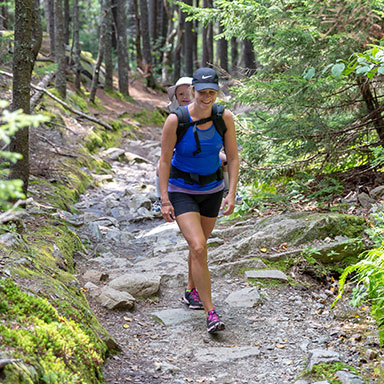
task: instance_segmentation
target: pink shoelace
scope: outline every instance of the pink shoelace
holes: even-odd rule
[[[198,293],[194,287],[191,291],[191,295],[193,299],[197,301],[201,301]]]

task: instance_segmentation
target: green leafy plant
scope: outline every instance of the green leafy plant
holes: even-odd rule
[[[0,99],[0,109],[2,109],[2,113],[0,117],[0,141],[5,144],[3,148],[0,148],[0,158],[2,160],[0,167],[0,209],[9,209],[12,205],[7,201],[10,199],[21,199],[26,198],[22,192],[22,180],[6,180],[10,163],[15,163],[22,155],[5,150],[11,141],[11,137],[20,129],[27,126],[37,126],[44,121],[48,121],[48,117],[40,115],[26,115],[19,110],[11,112],[4,108],[8,107],[8,102]]]
[[[339,293],[332,305],[333,307],[343,295],[348,277],[351,277],[350,284],[354,284],[352,303],[356,306],[366,303],[371,306],[371,314],[378,326],[380,342],[382,345],[384,341],[384,246],[361,253],[361,259],[357,264],[346,267],[339,280]]]

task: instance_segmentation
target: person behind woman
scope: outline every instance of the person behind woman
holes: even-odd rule
[[[207,240],[213,230],[220,208],[226,216],[233,212],[235,205],[236,188],[238,179],[239,163],[233,114],[225,109],[223,117],[227,130],[223,138],[217,131],[212,121],[196,126],[190,126],[181,140],[177,143],[178,116],[171,113],[164,124],[161,143],[161,154],[159,168],[159,173],[161,197],[161,212],[164,219],[168,222],[176,221],[189,247],[188,270],[188,284],[183,299],[192,307],[201,303],[206,313],[207,319],[207,329],[209,333],[223,330],[225,325],[218,315],[212,302],[210,273],[208,268],[207,253]],[[217,72],[210,68],[200,68],[193,74],[192,87],[193,96],[192,103],[185,107],[188,111],[191,121],[197,121],[212,116],[212,106],[216,100],[219,89]],[[229,176],[229,191],[223,201],[223,193],[224,185],[222,177],[218,171],[220,167],[219,151],[223,145],[227,157]]]
[[[186,106],[191,102],[192,98],[191,90],[192,78],[190,77],[181,77],[176,83],[176,84],[168,88],[167,92],[170,101],[167,108],[171,111],[175,109],[180,106]],[[160,195],[159,174],[159,166],[157,163],[156,170],[156,176],[155,180],[156,188],[156,199],[152,206],[152,210],[155,214],[161,211],[161,199]]]

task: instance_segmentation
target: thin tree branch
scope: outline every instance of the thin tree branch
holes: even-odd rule
[[[33,84],[31,84],[31,87],[37,90],[45,93],[54,100],[58,102],[58,103],[62,105],[70,111],[84,118],[100,125],[109,130],[113,130],[113,127],[108,124],[101,121],[92,116],[86,114],[71,107],[59,98],[54,95],[45,89],[44,89]],[[3,75],[13,78],[13,75],[9,73],[0,70],[0,74]]]

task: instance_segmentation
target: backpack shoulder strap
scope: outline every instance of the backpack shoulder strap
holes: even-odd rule
[[[225,109],[225,107],[221,105],[213,104],[212,109],[212,118],[213,122],[215,125],[216,129],[220,135],[224,138],[224,135],[227,129],[223,118],[223,114]]]
[[[194,123],[189,121],[189,114],[187,110],[187,108],[179,106],[174,110],[170,112],[174,114],[178,117],[178,125],[176,133],[177,135],[177,143],[180,142],[180,141],[185,134],[189,126],[193,125]]]

